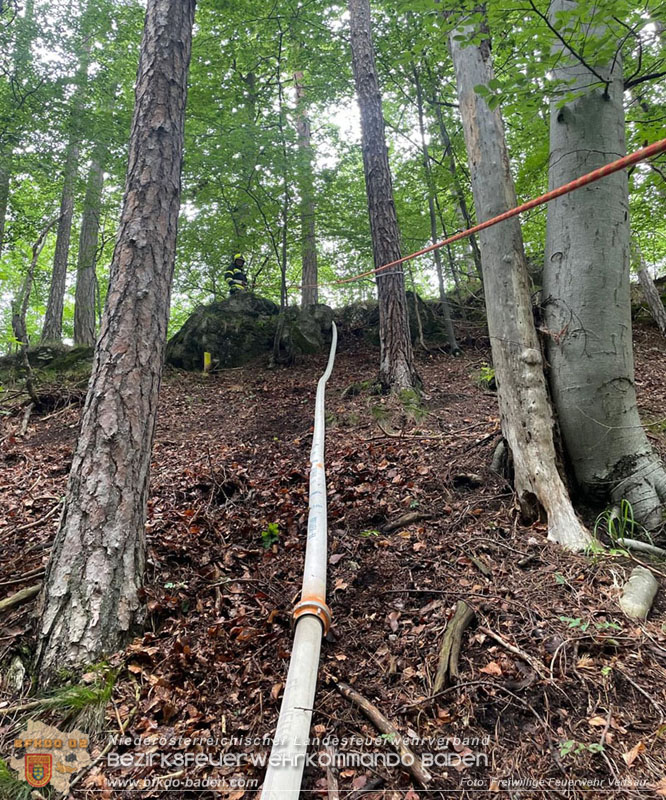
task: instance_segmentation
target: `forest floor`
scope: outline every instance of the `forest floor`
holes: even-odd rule
[[[311,736],[331,739],[337,756],[365,753],[363,763],[327,771],[324,763],[306,766],[303,797],[333,798],[336,777],[341,798],[491,797],[666,797],[666,564],[651,563],[663,587],[647,624],[631,623],[618,608],[619,589],[635,563],[623,554],[573,556],[546,542],[544,524],[521,525],[510,485],[488,468],[500,435],[496,397],[479,380],[489,356],[487,339],[470,328],[463,357],[456,359],[439,352],[418,354],[418,368],[426,386],[425,415],[389,399],[363,393],[343,399],[346,386],[375,376],[378,351],[343,337],[327,394],[327,468],[329,503],[329,599],[335,627],[323,647]],[[92,733],[93,759],[120,729],[140,744],[114,747],[111,753],[228,754],[227,766],[203,763],[182,768],[172,758],[149,767],[110,768],[106,753],[71,793],[71,798],[256,797],[265,770],[251,762],[269,754],[262,740],[274,733],[293,640],[289,614],[300,591],[307,512],[308,467],[316,384],[326,360],[323,355],[271,372],[261,363],[207,377],[168,371],[162,390],[149,503],[145,633],[110,661],[120,671],[103,724]],[[19,435],[21,417],[6,420],[0,451],[0,594],[4,597],[39,580],[57,524],[57,505],[64,492],[81,408],[71,407],[30,420],[25,436]],[[639,404],[655,445],[665,456],[666,347],[655,328],[639,325],[635,333]],[[433,782],[424,790],[401,768],[382,765],[393,743],[335,688],[345,681],[387,716],[402,735],[414,737],[413,750],[433,760]],[[461,599],[475,611],[476,619],[463,635],[458,682],[431,698],[443,633]],[[2,614],[0,663],[32,644],[33,600]],[[7,759],[13,737],[37,711],[5,713],[26,696],[4,690],[0,696],[0,755]],[[40,718],[54,725],[74,725],[55,711],[42,711]],[[217,788],[194,792],[185,781],[217,781]],[[407,512],[429,516],[388,529]],[[131,792],[113,781],[148,778]],[[219,740],[213,746],[188,743],[185,738]],[[172,739],[166,745],[145,737]]]

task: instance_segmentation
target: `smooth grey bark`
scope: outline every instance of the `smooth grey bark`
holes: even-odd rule
[[[631,249],[635,266],[638,270],[638,278],[646,301],[651,314],[661,333],[666,336],[666,311],[660,295],[648,270],[640,246],[636,240],[632,240]]]
[[[361,117],[363,158],[375,268],[379,268],[400,258],[399,234],[385,134],[381,95],[377,76],[375,55],[371,31],[371,14],[369,0],[349,0],[351,42],[353,69]],[[380,381],[385,389],[394,391],[415,388],[420,382],[414,366],[403,268],[399,265],[376,274],[380,319]]]
[[[647,269],[644,268],[639,271],[638,275],[642,290],[651,313],[662,334],[666,336],[666,311],[660,295]]]
[[[30,264],[24,278],[21,289],[12,303],[12,329],[15,339],[21,343],[21,347],[25,349],[29,344],[26,321],[29,301],[39,257],[46,242],[47,235],[58,220],[54,218],[44,226],[32,248],[32,256]]]
[[[103,160],[106,153],[105,145],[97,146],[92,158],[88,176],[79,241],[74,320],[74,346],[94,346],[96,338],[95,302],[96,296],[96,264],[103,185],[104,181]]]
[[[583,550],[592,539],[578,520],[558,471],[553,436],[553,421],[549,404],[540,347],[532,313],[527,266],[519,221],[514,218],[483,231],[479,238],[484,282],[489,333],[497,382],[502,431],[513,456],[516,492],[524,517],[535,520],[542,507],[547,516],[548,538],[571,550]],[[516,194],[511,174],[502,118],[499,109],[491,110],[482,96],[475,92],[475,86],[488,84],[493,77],[489,43],[466,44],[479,30],[464,24],[450,35],[450,47],[455,71],[460,110],[467,148],[477,218],[482,222],[517,205]]]
[[[62,338],[62,323],[66,286],[68,261],[74,206],[76,184],[80,147],[80,131],[83,100],[90,56],[90,42],[84,42],[81,61],[77,72],[75,93],[72,102],[69,139],[64,167],[60,211],[50,287],[41,339],[44,342],[60,342]]]
[[[299,187],[301,199],[301,220],[302,288],[302,307],[318,303],[318,270],[316,240],[316,226],[313,170],[312,166],[313,156],[311,138],[311,126],[307,111],[302,72],[295,72],[294,76],[297,99],[296,122],[298,135],[299,157]]]
[[[121,647],[140,618],[140,594],[145,556],[145,523],[151,453],[168,320],[180,199],[185,107],[195,5],[194,0],[148,0],[136,88],[136,100],[131,130],[127,179],[117,240],[110,270],[109,290],[60,525],[52,549],[39,609],[37,667],[43,685],[60,669],[82,667]]]
[[[666,497],[666,471],[650,445],[639,418],[635,392],[630,299],[630,233],[627,173],[622,171],[551,202],[548,208],[546,252],[543,288],[551,389],[567,453],[580,488],[597,502],[629,500],[637,520],[652,529],[662,522],[662,502]],[[551,102],[549,188],[553,189],[625,155],[626,151],[623,99],[624,86],[620,53],[611,64],[590,65],[607,80],[607,86],[599,85],[598,79],[557,40],[553,48],[560,56],[553,76],[566,84],[562,92],[579,91],[582,95],[562,106],[556,94]],[[558,12],[577,9],[573,0],[554,0],[550,9],[552,25],[562,25]],[[571,34],[565,29],[562,34],[566,40]]]
[[[417,92],[417,105],[423,162],[428,191],[428,198],[431,240],[434,245],[439,241],[438,236],[436,206],[436,195],[430,161],[430,156],[426,136],[423,93],[418,71],[413,64],[412,68]],[[457,355],[461,353],[456,337],[451,315],[450,307],[444,285],[444,273],[440,248],[433,251],[438,279],[440,302],[443,315],[448,344],[452,354]]]
[[[438,124],[444,157],[447,161],[456,199],[455,211],[460,225],[464,229],[473,227],[474,221],[468,207],[464,189],[459,177],[454,150],[448,131],[441,105],[437,101],[437,97],[432,97],[431,102]],[[462,243],[465,260],[468,264],[468,275],[475,273],[482,282],[483,275],[480,252],[476,236],[472,235]]]

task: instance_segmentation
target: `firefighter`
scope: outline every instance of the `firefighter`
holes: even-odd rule
[[[247,290],[247,277],[244,271],[245,260],[239,252],[234,257],[232,264],[228,268],[225,273],[225,279],[228,283],[230,288],[230,295],[240,291]]]

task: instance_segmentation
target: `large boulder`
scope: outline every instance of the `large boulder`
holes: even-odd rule
[[[425,341],[437,345],[444,345],[448,343],[445,321],[441,303],[435,300],[425,300],[411,291],[406,291],[411,338],[414,343],[419,339],[419,319]],[[355,303],[335,311],[335,319],[342,330],[363,338],[372,344],[379,345],[379,310],[376,301],[365,303]]]
[[[215,367],[221,368],[241,366],[259,356],[275,353],[274,345],[279,325],[279,346],[277,350],[280,361],[291,361],[296,355],[318,352],[329,342],[333,311],[324,305],[311,306],[305,309],[289,308],[281,318],[278,306],[271,301],[248,292],[239,292],[224,300],[197,308],[180,330],[167,344],[166,361],[174,366],[190,370],[202,370],[204,352],[210,352]]]

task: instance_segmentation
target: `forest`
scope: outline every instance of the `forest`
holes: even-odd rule
[[[161,797],[362,800],[436,798],[666,798],[666,4],[657,0],[198,0],[0,0],[0,800]]]

